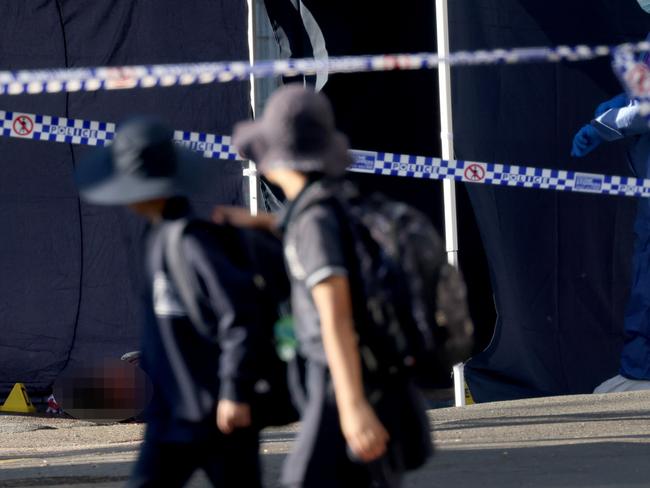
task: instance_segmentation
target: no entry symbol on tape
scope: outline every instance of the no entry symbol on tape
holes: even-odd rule
[[[34,124],[32,120],[29,116],[25,115],[20,115],[14,120],[13,125],[13,129],[14,133],[20,136],[27,136],[31,134],[34,128]]]
[[[485,177],[485,170],[482,165],[476,164],[471,164],[465,169],[464,174],[465,178],[470,181],[478,182],[482,181]]]

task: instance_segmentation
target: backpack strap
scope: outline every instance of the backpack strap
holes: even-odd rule
[[[198,278],[187,262],[182,247],[183,237],[188,226],[191,222],[187,219],[179,219],[167,224],[165,231],[164,252],[164,260],[167,266],[172,282],[180,300],[184,307],[189,319],[200,334],[207,337],[212,337],[212,330],[206,323],[201,312],[200,293],[201,288]]]

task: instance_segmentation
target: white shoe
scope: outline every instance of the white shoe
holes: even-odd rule
[[[126,354],[122,355],[120,359],[134,365],[139,365],[140,360],[141,356],[141,351],[131,351],[133,352],[124,353]]]
[[[594,389],[594,394],[635,391],[646,390],[650,390],[650,381],[646,380],[635,380],[627,378],[621,375],[618,375],[607,380]]]

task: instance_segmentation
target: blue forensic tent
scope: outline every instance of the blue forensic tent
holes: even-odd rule
[[[460,263],[469,285],[470,305],[477,328],[477,351],[467,368],[467,379],[476,401],[489,401],[535,396],[591,392],[601,381],[617,373],[622,342],[623,313],[629,286],[634,200],[476,185],[459,185]],[[628,175],[624,143],[604,146],[582,161],[569,158],[572,136],[592,116],[595,105],[622,91],[607,59],[581,63],[509,65],[451,69],[456,157],[461,159]],[[635,0],[449,0],[449,28],[451,51],[534,46],[614,44],[642,40],[650,28],[650,17],[644,14]],[[311,17],[317,21],[329,55],[436,51],[434,1],[417,1],[407,6],[384,1],[320,2],[313,0],[265,0],[285,52],[297,56],[314,49]],[[350,136],[354,148],[440,156],[437,74],[433,71],[379,74],[331,75],[324,90],[334,102],[340,127]],[[367,188],[381,190],[409,201],[428,212],[441,229],[442,203],[439,183],[382,177],[365,176],[357,179]]]
[[[121,209],[94,207],[80,203],[71,174],[75,164],[89,148],[56,143],[0,138],[0,396],[19,380],[32,391],[47,389],[67,364],[79,364],[106,356],[114,358],[138,347],[139,269],[143,223]],[[88,3],[71,0],[44,0],[37,2],[10,0],[0,3],[0,71],[8,69],[142,64],[247,59],[246,3],[238,0],[203,0],[134,2],[130,0],[96,0]],[[132,114],[143,113],[156,114],[177,129],[229,134],[234,122],[249,116],[249,83],[123,91],[22,96],[0,96],[0,110],[15,111],[103,121],[119,121]],[[240,163],[215,162],[213,192],[195,196],[195,205],[204,210],[217,203],[244,204]]]
[[[466,185],[459,188],[460,257],[470,290],[470,304],[478,330],[479,348],[468,369],[468,381],[477,400],[482,401],[554,394],[585,393],[616,372],[622,339],[622,320],[629,279],[634,200]],[[69,362],[100,354],[117,355],[137,346],[137,270],[142,224],[120,210],[80,205],[71,179],[72,167],[88,148],[0,138],[0,349],[0,391],[18,380],[32,388],[46,388]],[[132,2],[128,0],[95,0],[92,5],[68,0],[29,2],[7,0],[0,7],[0,69],[238,59],[247,59],[245,2],[237,0]],[[596,104],[621,90],[606,59],[587,63],[459,68],[452,71],[456,153],[459,158],[627,174],[623,144],[611,145],[580,161],[568,158],[572,134],[589,119]],[[650,26],[634,0],[450,0],[451,50],[587,43],[613,44],[643,38]],[[266,0],[283,52],[297,56],[435,51],[434,2],[417,0],[407,6],[386,1]],[[324,89],[334,102],[338,121],[356,148],[429,155],[440,155],[437,80],[435,71],[328,76]],[[248,84],[236,83],[198,87],[11,97],[0,97],[0,109],[102,120],[118,120],[133,112],[151,112],[167,118],[176,128],[229,134],[234,121],[248,116]],[[439,183],[370,176],[357,178],[364,187],[381,190],[414,203],[441,223],[441,196]],[[240,166],[223,163],[215,174],[213,194],[198,196],[199,205],[220,202],[242,203]]]

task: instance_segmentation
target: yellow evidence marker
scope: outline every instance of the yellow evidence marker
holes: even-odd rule
[[[0,408],[0,412],[23,413],[36,413],[36,409],[29,398],[25,387],[23,383],[16,383],[12,389],[4,404]]]

